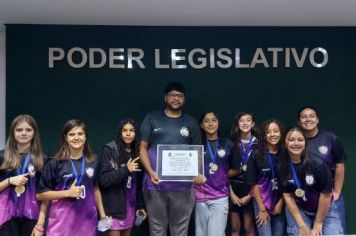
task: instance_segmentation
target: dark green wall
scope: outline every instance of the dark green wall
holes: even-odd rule
[[[187,99],[186,110],[197,117],[205,110],[218,111],[223,119],[223,128],[228,129],[235,113],[242,110],[248,110],[254,113],[259,123],[268,118],[278,118],[287,126],[295,124],[297,110],[302,106],[308,104],[318,107],[321,121],[321,126],[335,131],[341,138],[347,150],[346,179],[345,190],[349,233],[356,233],[356,226],[351,224],[351,219],[356,218],[355,206],[351,201],[356,195],[351,189],[352,179],[356,178],[356,161],[352,158],[356,155],[355,140],[355,131],[356,111],[354,106],[356,83],[355,78],[356,28],[304,27],[127,27],[105,26],[63,26],[41,25],[7,25],[6,40],[6,110],[7,128],[12,118],[21,113],[31,113],[39,124],[44,147],[50,154],[55,151],[62,126],[66,120],[76,117],[84,120],[89,126],[91,144],[97,152],[102,145],[114,137],[118,121],[125,117],[132,117],[141,122],[145,114],[149,111],[163,107],[163,88],[169,81],[176,80],[183,82],[187,88]],[[162,53],[162,60],[167,57],[168,50],[176,48],[191,48],[216,49],[225,47],[232,49],[241,48],[241,62],[250,64],[256,48],[296,48],[300,52],[305,48],[324,47],[328,53],[328,64],[321,68],[316,68],[307,63],[299,69],[292,60],[290,69],[283,67],[284,59],[279,59],[279,66],[275,68],[266,68],[261,65],[248,69],[234,68],[222,69],[218,68],[212,69],[154,69],[154,49],[159,48]],[[111,69],[107,67],[100,69],[90,69],[86,67],[79,69],[72,68],[63,62],[57,63],[53,69],[48,68],[48,47],[59,47],[67,50],[74,47],[89,48],[141,48],[145,53],[144,61],[147,69]],[[269,53],[266,60],[273,62]]]

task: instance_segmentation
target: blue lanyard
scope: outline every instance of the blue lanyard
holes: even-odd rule
[[[216,147],[213,153],[210,143],[208,139],[206,139],[208,149],[211,159],[211,160],[215,165],[216,163],[216,156],[219,143],[218,138],[216,142]]]
[[[296,172],[293,164],[291,160],[290,162],[290,168],[292,172],[293,176],[293,178],[296,184],[298,189],[301,189],[301,185],[299,180],[296,174]],[[299,170],[300,172],[300,167]]]
[[[244,150],[242,142],[240,143],[240,147],[242,155],[242,160],[243,164],[246,164],[248,160],[248,156],[250,152],[252,144],[252,137],[253,139],[252,135],[247,145],[246,152]]]
[[[269,164],[272,174],[272,178],[275,179],[274,164],[273,166],[272,158],[269,152],[267,150],[266,153],[268,158]]]
[[[30,158],[30,154],[28,153],[27,152],[24,163],[22,167],[22,169],[20,172],[20,168],[18,168],[16,169],[17,175],[19,175],[24,174],[28,166]]]
[[[83,154],[82,158],[81,173],[79,177],[78,178],[78,173],[72,160],[70,160],[71,162],[72,167],[74,176],[77,181],[76,186],[80,186],[81,183],[84,175],[85,163],[85,159],[86,159],[84,155]]]

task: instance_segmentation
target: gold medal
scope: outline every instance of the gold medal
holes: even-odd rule
[[[15,191],[17,195],[17,197],[20,197],[23,192],[24,194],[25,190],[25,186],[21,185],[15,187]]]
[[[214,163],[211,163],[210,166],[211,170],[215,172],[216,171],[218,170],[218,165]]]
[[[245,164],[243,166],[242,164],[242,169],[245,173],[247,170],[247,165]]]
[[[295,190],[295,195],[300,198],[304,196],[304,190],[303,190],[299,188]]]

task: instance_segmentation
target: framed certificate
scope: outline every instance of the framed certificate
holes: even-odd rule
[[[168,145],[158,144],[157,147],[157,167],[156,171],[160,181],[193,181],[193,178],[199,175],[204,175],[204,145]]]

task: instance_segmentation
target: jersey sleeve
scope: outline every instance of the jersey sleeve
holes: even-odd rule
[[[257,167],[256,160],[258,153],[257,151],[254,151],[251,155],[249,159],[248,158],[247,169],[247,184],[250,186],[252,186],[256,184],[257,182],[257,176],[258,172]]]
[[[332,181],[331,174],[326,164],[324,163],[319,163],[321,164],[317,166],[314,171],[317,179],[318,187],[317,185],[318,189],[317,190],[322,193],[330,193],[332,190],[333,184],[332,186]]]
[[[151,134],[152,128],[150,120],[150,114],[147,114],[142,123],[141,122],[140,131],[141,139],[144,141],[149,142]]]
[[[241,158],[236,149],[236,147],[233,142],[229,139],[226,139],[226,147],[230,149],[229,164],[229,168],[232,169],[238,169],[240,166],[241,162]]]
[[[201,143],[201,135],[200,128],[197,121],[194,118],[191,122],[191,144],[196,145],[202,144]]]
[[[332,150],[334,158],[334,163],[344,163],[346,157],[344,147],[339,138],[336,138],[333,144],[333,148]]]
[[[58,163],[56,160],[52,159],[50,159],[45,166],[40,178],[39,182],[37,186],[37,192],[40,193],[50,191],[56,190],[55,189],[58,184],[57,181],[57,175],[59,171],[58,168]]]

